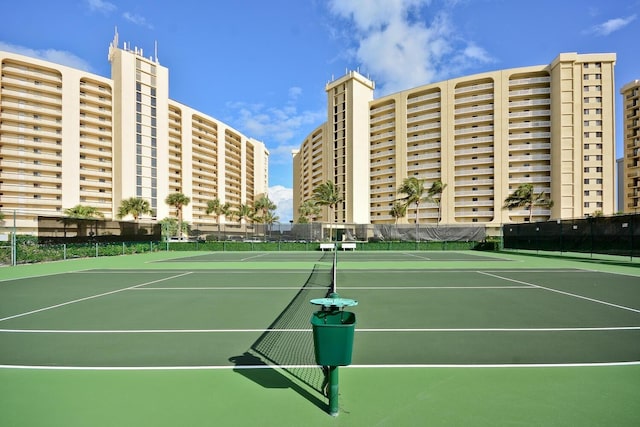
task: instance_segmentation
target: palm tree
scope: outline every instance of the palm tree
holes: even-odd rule
[[[241,223],[244,219],[245,223],[245,239],[247,236],[247,228],[246,224],[252,219],[252,215],[253,211],[251,207],[251,206],[244,204],[240,204],[239,208],[236,214]]]
[[[265,224],[265,234],[270,233],[271,225],[279,219],[275,214],[275,210],[277,209],[277,205],[271,201],[267,195],[262,195],[254,202],[254,220],[260,223]],[[272,220],[276,217],[276,221]]]
[[[220,229],[220,225],[219,218],[222,214],[226,216],[229,215],[230,207],[229,203],[223,203],[217,198],[208,201],[207,204],[206,214],[213,214],[215,218],[218,229],[218,238],[219,240]]]
[[[275,214],[275,211],[271,210],[270,209],[262,219],[263,223],[266,224],[269,237],[271,237],[271,229],[273,225],[274,224],[278,222],[279,218],[279,216]]]
[[[90,206],[77,205],[73,207],[67,209],[66,208],[64,212],[67,217],[77,219],[85,219],[104,218],[104,216],[97,208]]]
[[[447,186],[447,184],[443,184],[441,180],[436,180],[427,191],[427,200],[436,203],[438,210],[438,218],[437,222],[439,223],[441,220],[441,196],[444,190]]]
[[[532,222],[533,206],[540,206],[549,208],[553,206],[553,201],[545,197],[544,191],[537,194],[534,191],[533,184],[528,183],[522,184],[510,195],[504,201],[503,209],[521,208],[523,207],[529,210],[529,222]]]
[[[64,213],[68,217],[63,219],[63,223],[65,226],[65,236],[66,234],[66,225],[69,223],[77,223],[77,236],[86,236],[86,222],[79,220],[84,220],[100,218],[104,218],[104,216],[97,208],[90,206],[84,206],[79,204],[71,208],[65,209]],[[97,222],[95,222],[96,231],[91,233],[97,234]]]
[[[398,219],[405,216],[406,214],[407,209],[407,205],[404,204],[399,201],[396,201],[390,211],[390,215],[395,218],[395,223],[397,226],[398,220]]]
[[[404,202],[405,206],[408,206],[415,203],[416,210],[415,217],[415,221],[416,227],[418,223],[419,209],[420,203],[423,197],[423,193],[425,192],[424,181],[414,177],[404,178],[402,185],[397,192],[406,194],[406,197],[399,199],[399,200]]]
[[[120,219],[127,216],[127,215],[131,214],[136,222],[137,222],[141,215],[152,214],[153,212],[150,207],[150,203],[145,199],[137,197],[133,197],[126,199],[122,200],[120,206],[118,210],[117,217]]]
[[[271,201],[267,195],[262,195],[256,200],[254,206],[255,214],[255,219],[260,222],[267,223],[264,221],[267,217],[268,213],[276,210],[277,206]]]
[[[335,184],[332,181],[328,180],[327,181],[318,185],[313,191],[312,200],[319,206],[329,206],[329,212],[330,224],[333,223],[334,216],[333,209],[336,208],[339,203],[343,201],[343,198]]]
[[[310,220],[312,223],[319,215],[321,210],[314,200],[306,200],[299,207],[298,211],[300,215],[299,222],[303,218]]]
[[[174,207],[176,210],[178,220],[178,224],[181,226],[177,228],[179,233],[183,227],[182,214],[182,208],[190,203],[190,198],[181,193],[177,192],[178,193],[173,193],[167,196],[164,202],[169,205]]]

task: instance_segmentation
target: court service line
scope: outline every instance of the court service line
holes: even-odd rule
[[[301,328],[295,329],[291,328],[289,329],[154,329],[132,330],[67,330],[45,329],[0,329],[0,333],[28,333],[63,334],[152,334],[156,333],[160,334],[183,333],[263,333],[267,332],[271,333],[275,332],[292,333],[307,333],[313,330],[309,328]],[[356,333],[377,332],[448,332],[556,332],[580,332],[584,331],[588,332],[601,331],[631,331],[640,330],[640,326],[620,326],[616,327],[568,327],[546,328],[360,328],[356,329]]]
[[[9,316],[4,318],[0,318],[0,322],[33,314],[80,302],[113,294],[133,289],[150,284],[157,283],[163,281],[172,279],[190,274],[190,272],[180,274],[160,279],[124,288],[91,296],[86,297],[47,307],[15,315]]]
[[[0,369],[58,370],[95,371],[163,371],[186,370],[238,370],[261,369],[292,369],[319,368],[319,365],[274,365],[262,364],[260,365],[205,365],[183,366],[63,366],[41,365],[0,365]],[[349,369],[386,369],[441,368],[461,368],[465,369],[474,368],[556,368],[579,367],[600,367],[633,366],[640,365],[640,361],[620,361],[618,362],[552,363],[495,364],[383,364],[361,365],[352,365],[341,367]]]
[[[478,271],[478,273],[504,280],[522,284],[531,286],[536,288],[545,290],[581,299],[617,308],[637,313],[640,313],[640,310],[596,299],[587,297],[580,295],[551,288],[546,287],[522,281],[505,277],[490,273],[486,272]]]

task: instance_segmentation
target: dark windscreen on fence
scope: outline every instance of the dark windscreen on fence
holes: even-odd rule
[[[38,216],[38,243],[78,243],[101,242],[126,242],[157,241],[161,240],[161,224],[106,220],[98,219],[80,219],[64,217],[54,217]]]
[[[582,219],[562,220],[535,223],[507,224],[503,225],[503,241],[505,249],[525,249],[567,252],[596,253],[613,255],[640,256],[640,215],[620,215],[608,217],[590,217]]]

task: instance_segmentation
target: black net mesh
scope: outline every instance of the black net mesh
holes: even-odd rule
[[[92,219],[79,219],[63,217],[56,217],[38,216],[38,243],[78,243],[101,242],[125,242],[148,241],[161,241],[161,225],[156,223],[146,223]]]
[[[608,217],[592,217],[581,219],[563,220],[533,223],[509,224],[503,225],[503,237],[504,247],[508,249],[524,249],[569,252],[590,253],[630,256],[640,256],[640,215],[620,215]]]

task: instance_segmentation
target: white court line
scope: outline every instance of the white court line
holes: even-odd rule
[[[132,330],[67,330],[45,329],[0,329],[0,333],[39,333],[62,334],[142,334],[165,333],[253,333],[276,332],[297,333],[302,332],[307,333],[313,330],[309,328],[304,329],[154,329]],[[455,332],[560,332],[621,331],[640,330],[640,326],[621,326],[617,327],[570,327],[548,328],[359,328],[355,329],[356,333],[369,332]]]
[[[478,271],[478,273],[486,275],[504,280],[522,284],[549,291],[573,297],[586,300],[597,303],[621,309],[637,313],[640,313],[640,310],[596,299],[587,297],[580,295],[558,290],[514,279],[504,277],[494,274],[486,272]]]
[[[357,290],[432,290],[451,289],[458,290],[463,289],[467,290],[484,289],[532,289],[532,286],[417,286],[413,287],[409,286],[387,286],[357,287],[339,286],[340,290],[344,289]]]
[[[305,269],[291,270],[267,269],[243,270],[206,269],[202,270],[194,270],[188,272],[194,275],[202,274],[206,275],[210,275],[213,273],[220,273],[225,275],[242,274],[252,275],[255,274],[263,275],[265,272],[270,273],[275,272],[279,275],[290,274],[295,274],[300,275],[304,274],[308,275],[310,271]],[[93,269],[88,270],[69,272],[70,273],[77,274],[81,273],[86,274],[123,274],[128,275],[134,273],[140,273],[147,274],[173,272],[184,270],[185,269],[156,269],[142,270],[136,269],[128,270],[116,269],[112,270],[106,269]],[[17,280],[15,279],[5,279],[8,280]],[[38,278],[42,276],[34,276]]]
[[[288,369],[321,368],[317,365],[241,365],[237,366],[229,365],[167,366],[126,366],[122,367],[112,366],[83,366],[79,367],[71,366],[13,365],[0,365],[0,369],[56,370],[97,371],[155,371],[194,370],[236,370],[259,369]],[[633,366],[640,365],[640,361],[622,361],[618,362],[587,363],[529,364],[390,364],[356,365],[344,366],[340,368],[367,369],[382,369],[445,368],[449,369],[454,368],[458,369],[497,368],[551,368],[584,367],[602,367]]]
[[[0,283],[5,282],[9,282],[21,280],[26,279],[38,278],[58,275],[67,274],[91,271],[89,270],[79,270],[75,271],[67,271],[50,273],[46,273],[34,275],[19,277],[13,277],[0,279]]]
[[[59,304],[15,315],[3,318],[0,318],[0,322],[41,312],[64,306],[71,304],[105,296],[129,290],[133,289],[150,284],[172,279],[190,274],[189,272],[177,275],[156,280],[129,287],[108,292],[74,300]]]
[[[463,289],[467,289],[471,290],[476,289],[536,289],[529,286],[417,286],[413,287],[409,286],[387,286],[359,287],[339,286],[341,290],[347,289],[350,290],[427,290],[454,289],[458,290]],[[164,290],[300,290],[300,287],[239,287],[230,286],[226,287],[149,287],[133,289],[137,291]],[[311,286],[304,289],[327,289],[327,286]]]
[[[263,257],[267,255],[267,253],[262,253],[264,254],[260,254],[253,256],[245,258],[243,258],[239,261],[245,261],[256,258]]]
[[[402,255],[415,257],[418,258],[425,260],[432,260],[432,258],[426,257],[421,256],[410,253],[403,252]]]
[[[284,287],[259,287],[228,286],[224,287],[158,287],[138,288],[133,290],[139,291],[160,290],[300,290],[300,286]],[[305,289],[327,289],[327,286],[311,286],[309,287],[305,287]],[[529,287],[523,287],[528,289]]]
[[[250,333],[281,332],[292,333],[299,332],[311,332],[313,329],[156,329],[134,330],[62,330],[40,329],[0,329],[0,333],[39,333],[62,334],[142,334],[165,333]]]

